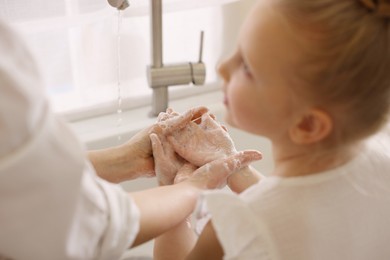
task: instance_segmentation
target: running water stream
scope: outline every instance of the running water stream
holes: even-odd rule
[[[122,125],[122,120],[123,122],[122,115],[122,103],[121,82],[121,47],[121,35],[122,15],[122,11],[118,9],[118,16],[117,37],[117,112],[116,110],[117,116],[117,127],[119,131],[121,129],[119,129]],[[118,130],[118,137],[117,135],[118,142],[121,142],[122,137]]]

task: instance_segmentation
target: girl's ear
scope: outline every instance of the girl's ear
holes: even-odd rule
[[[289,130],[289,134],[290,138],[293,143],[303,145],[316,143],[321,141],[328,137],[331,133],[333,129],[333,121],[330,115],[322,110],[316,109],[311,109],[311,110],[303,114]]]

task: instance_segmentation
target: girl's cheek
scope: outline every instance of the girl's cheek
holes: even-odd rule
[[[240,92],[231,92],[231,100],[229,100],[229,109],[232,116],[232,118],[235,122],[235,124],[239,124],[240,121],[246,117],[247,117],[247,113],[246,104],[247,100],[242,96]]]

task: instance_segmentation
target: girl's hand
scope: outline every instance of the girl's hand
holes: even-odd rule
[[[235,154],[237,152],[231,139],[225,128],[216,121],[213,116],[207,113],[205,113],[198,119],[199,123],[192,121],[180,128],[168,128],[164,129],[164,133],[176,152],[187,161],[199,167],[209,162]],[[169,119],[174,120],[175,118]]]
[[[235,172],[239,170],[253,162],[261,159],[262,155],[260,152],[253,150],[244,151],[238,152],[226,158],[218,159],[204,165],[191,173],[192,168],[188,167],[187,172],[183,171],[180,175],[179,173],[176,178],[187,178],[185,181],[195,184],[196,187],[203,189],[212,189],[221,188],[225,186],[227,182],[228,177]]]

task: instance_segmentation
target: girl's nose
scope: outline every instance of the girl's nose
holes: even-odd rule
[[[217,65],[217,71],[219,75],[225,82],[229,81],[228,64],[228,60],[225,60],[221,62]]]

